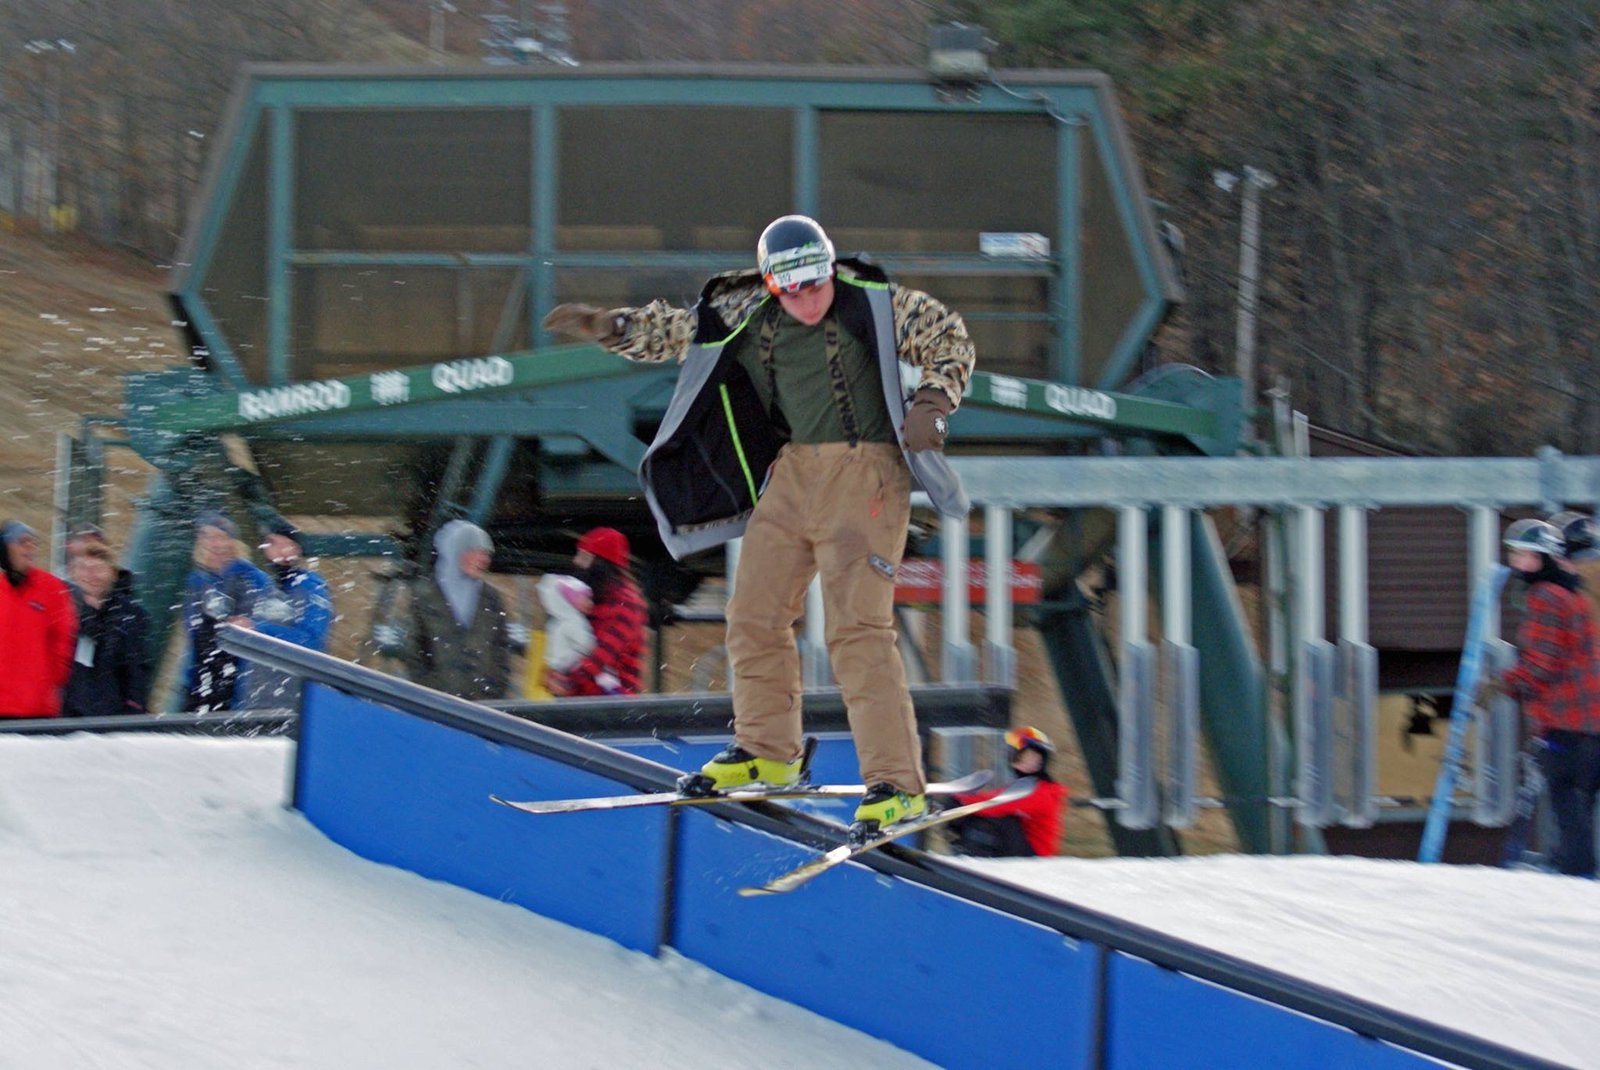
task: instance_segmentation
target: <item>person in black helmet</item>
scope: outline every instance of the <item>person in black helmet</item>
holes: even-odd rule
[[[1563,567],[1574,573],[1582,580],[1584,593],[1588,598],[1598,620],[1600,620],[1600,542],[1594,522],[1590,517],[1576,512],[1567,511],[1552,515],[1548,522],[1560,532],[1567,552]]]
[[[1559,566],[1567,552],[1559,531],[1545,520],[1527,519],[1514,522],[1502,537],[1513,574],[1527,586],[1526,608],[1517,636],[1517,664],[1485,680],[1476,699],[1479,707],[1500,692],[1521,702],[1523,715],[1544,743],[1538,757],[1560,838],[1551,860],[1561,874],[1593,878],[1596,874],[1594,807],[1600,792],[1600,631],[1577,576]]]
[[[1068,788],[1054,780],[1048,768],[1055,748],[1044,732],[1029,725],[1007,731],[1004,738],[1010,751],[1009,765],[1018,778],[1033,777],[1038,781],[1037,788],[1022,798],[951,822],[955,838],[951,848],[958,854],[974,857],[1049,857],[1058,854]],[[996,796],[1004,788],[993,788],[980,792],[953,796],[944,801],[947,806],[960,805]]]
[[[966,516],[968,501],[942,454],[949,421],[973,369],[974,351],[962,319],[925,293],[895,285],[880,271],[858,260],[839,259],[822,226],[806,216],[788,215],[769,223],[757,242],[757,268],[711,278],[694,307],[682,310],[659,300],[639,309],[560,304],[543,321],[551,331],[594,342],[635,361],[681,361],[676,392],[639,473],[665,547],[677,558],[745,536],[726,617],[735,720],[733,744],[684,781],[684,791],[711,792],[757,784],[786,785],[799,778],[802,737],[800,668],[792,632],[813,575],[821,577],[830,663],[844,696],[867,793],[855,816],[858,836],[925,812],[924,779],[915,720],[896,643],[892,589],[907,537],[911,489],[918,486],[945,514]]]

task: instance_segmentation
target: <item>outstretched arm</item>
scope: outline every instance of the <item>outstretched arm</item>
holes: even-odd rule
[[[608,310],[584,304],[564,304],[556,306],[544,319],[544,326],[551,331],[584,341],[590,341],[631,360],[650,363],[682,360],[694,335],[697,316],[692,309],[678,308],[661,299],[640,308],[617,308]]]

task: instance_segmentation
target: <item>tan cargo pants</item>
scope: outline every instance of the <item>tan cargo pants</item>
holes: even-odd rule
[[[841,687],[864,783],[888,782],[910,793],[924,788],[919,738],[897,642],[893,611],[894,578],[905,548],[909,518],[910,477],[897,444],[864,442],[853,447],[842,443],[784,446],[747,527],[727,613],[727,647],[731,668],[736,743],[757,756],[782,760],[794,759],[802,745],[801,672],[794,631],[812,577],[820,573],[826,625],[825,636],[832,669]]]

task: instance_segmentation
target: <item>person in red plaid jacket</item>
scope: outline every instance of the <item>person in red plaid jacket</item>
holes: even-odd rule
[[[595,645],[583,658],[564,673],[548,671],[545,686],[557,696],[586,696],[642,693],[647,620],[647,608],[638,584],[630,572],[630,548],[626,536],[614,528],[602,527],[589,530],[578,541],[574,562],[579,575],[593,591],[593,603],[589,614]]]
[[[1600,789],[1600,632],[1577,574],[1561,566],[1567,552],[1560,531],[1543,520],[1521,520],[1510,526],[1504,537],[1510,569],[1528,585],[1524,620],[1518,632],[1518,663],[1485,685],[1489,691],[1501,691],[1521,702],[1523,713],[1545,744],[1539,758],[1560,837],[1552,860],[1558,873],[1593,878],[1596,872],[1594,809]]]

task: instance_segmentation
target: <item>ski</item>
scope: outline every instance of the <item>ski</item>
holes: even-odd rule
[[[1464,757],[1467,731],[1476,714],[1475,697],[1479,682],[1488,625],[1510,571],[1506,565],[1496,564],[1484,573],[1477,584],[1469,614],[1467,632],[1459,665],[1444,756],[1437,774],[1433,794],[1425,821],[1418,862],[1437,863],[1441,858],[1448,829],[1456,780]]]
[[[842,844],[774,878],[763,885],[739,888],[739,894],[746,897],[787,893],[803,885],[828,871],[898,839],[948,823],[1027,796],[1037,785],[1037,781],[1030,777],[1018,779],[996,796],[890,826],[888,831],[860,843]]]
[[[695,806],[722,803],[743,803],[808,798],[847,798],[864,796],[867,788],[860,784],[805,784],[788,787],[740,789],[707,795],[685,795],[678,792],[646,793],[572,799],[517,801],[491,795],[491,801],[528,813],[537,814],[569,813],[660,806]],[[926,790],[929,795],[946,795],[970,792],[982,787],[993,776],[989,770],[981,770],[953,781],[930,784]]]

